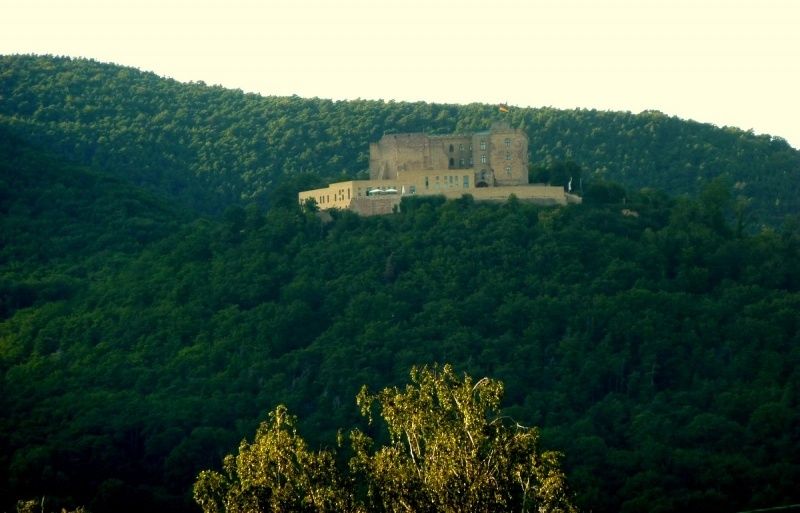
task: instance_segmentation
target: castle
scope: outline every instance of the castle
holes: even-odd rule
[[[528,181],[528,136],[521,130],[512,128],[506,123],[495,123],[489,130],[470,134],[429,135],[422,133],[386,134],[377,142],[370,144],[369,180],[357,180],[334,183],[325,188],[299,192],[299,200],[301,204],[313,199],[320,210],[334,209],[349,209],[365,216],[395,212],[403,196],[440,195],[454,199],[470,193],[475,200],[494,201],[506,201],[512,193],[520,200],[540,203],[565,205],[569,202],[580,202],[580,198],[566,193],[561,186],[531,185]]]

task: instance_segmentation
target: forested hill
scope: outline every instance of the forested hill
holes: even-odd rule
[[[215,468],[278,402],[301,417],[300,432],[316,447],[335,445],[336,431],[361,422],[352,398],[363,383],[374,389],[404,382],[411,365],[445,361],[474,376],[490,376],[506,383],[505,413],[524,423],[541,426],[543,446],[565,452],[564,466],[581,509],[598,512],[738,511],[800,502],[800,244],[800,227],[785,215],[797,213],[798,152],[779,139],[679,120],[656,113],[635,114],[514,108],[507,118],[529,132],[535,175],[575,163],[586,171],[585,204],[551,209],[510,201],[503,205],[425,198],[405,202],[397,215],[368,218],[337,212],[328,224],[297,206],[293,190],[366,169],[368,143],[390,130],[442,133],[483,128],[500,116],[495,107],[266,97],[197,84],[183,84],[127,68],[83,60],[16,56],[0,58],[0,511],[13,511],[15,499],[46,498],[51,510],[85,504],[95,513],[138,511],[196,512],[189,491],[199,469]],[[744,197],[750,198],[750,229],[768,221],[775,227],[748,230]],[[597,178],[621,181],[630,189],[625,193]]]
[[[696,194],[715,176],[727,175],[742,200],[750,199],[749,210],[753,223],[779,225],[787,215],[800,212],[800,153],[778,138],[677,119],[654,111],[637,114],[588,110],[516,109],[502,116],[493,105],[451,105],[373,101],[334,101],[293,97],[264,97],[197,83],[184,84],[133,69],[91,61],[49,57],[1,56],[0,61],[0,121],[20,135],[78,163],[100,167],[202,211],[222,212],[230,204],[255,200],[262,204],[278,202],[282,184],[287,192],[314,183],[305,173],[324,179],[357,175],[368,167],[368,144],[388,131],[445,133],[486,128],[491,120],[504,116],[515,126],[523,126],[529,135],[533,166],[573,160],[586,171],[588,181],[597,176],[635,188],[650,187],[676,194]]]
[[[750,234],[726,223],[732,205],[729,191],[714,181],[695,202],[650,191],[629,194],[625,204],[596,202],[602,195],[588,195],[584,204],[551,209],[511,201],[503,205],[425,198],[405,203],[399,215],[365,218],[341,212],[328,225],[298,208],[229,208],[220,219],[200,219],[98,169],[64,162],[0,129],[0,305],[0,511],[13,511],[13,500],[45,497],[51,511],[84,503],[94,512],[197,512],[189,493],[199,470],[213,468],[280,402],[303,419],[299,429],[315,448],[335,445],[336,431],[361,422],[353,397],[363,383],[374,389],[404,382],[411,365],[445,361],[474,376],[491,376],[505,382],[504,412],[524,424],[541,426],[543,446],[565,452],[565,471],[583,511],[618,512],[738,511],[800,502],[800,320],[800,233],[796,226]]]

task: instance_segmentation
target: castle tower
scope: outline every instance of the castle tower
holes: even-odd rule
[[[474,183],[479,187],[522,185],[528,184],[528,137],[522,130],[514,129],[506,122],[494,123],[489,130],[472,134],[429,135],[420,133],[396,134],[386,134],[378,142],[370,144],[370,180],[396,180],[405,172],[441,172],[465,170],[472,170],[474,174]]]

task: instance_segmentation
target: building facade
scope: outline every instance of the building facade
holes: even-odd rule
[[[441,175],[446,171],[469,171],[476,187],[523,185],[528,183],[528,136],[521,130],[513,129],[506,123],[495,123],[490,130],[469,134],[430,135],[419,133],[385,135],[377,142],[370,144],[370,180],[395,180],[410,172],[435,172]]]
[[[313,198],[319,209],[349,209],[365,215],[385,214],[395,211],[402,197],[412,195],[443,195],[449,198],[457,198],[470,193],[476,200],[505,201],[512,193],[520,199],[550,204],[565,204],[579,199],[564,193],[563,188],[528,184],[528,136],[521,130],[513,129],[506,123],[496,123],[489,130],[470,134],[429,135],[422,133],[386,134],[378,141],[370,144],[369,180],[362,180],[334,183],[325,188],[301,192],[298,197],[301,204]]]

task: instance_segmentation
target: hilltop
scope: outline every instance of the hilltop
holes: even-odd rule
[[[614,180],[634,190],[645,187],[663,190],[673,195],[697,195],[713,178],[725,175],[748,208],[754,227],[764,224],[779,225],[786,216],[800,212],[800,153],[780,138],[678,119],[656,112],[630,113],[587,110],[527,109],[513,108],[507,116],[489,104],[456,105],[374,101],[336,101],[290,97],[265,97],[198,83],[185,84],[130,68],[87,60],[51,57],[1,56],[0,61],[0,122],[21,136],[73,162],[105,168],[118,176],[203,212],[221,212],[230,205],[254,202],[264,205],[284,201],[298,190],[322,185],[326,181],[363,177],[368,165],[368,145],[388,132],[462,133],[485,129],[498,117],[528,132],[532,166],[543,167],[569,162],[583,169],[586,179]]]

